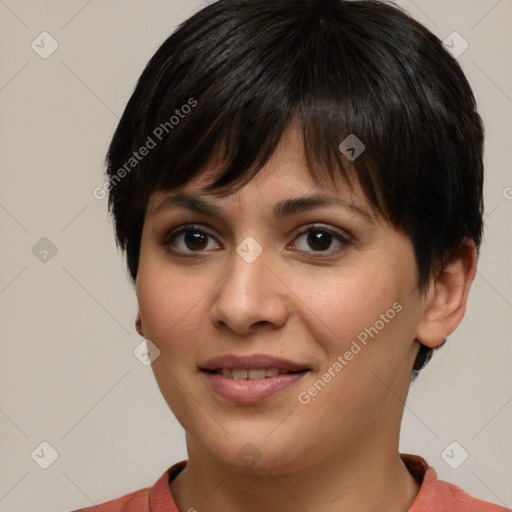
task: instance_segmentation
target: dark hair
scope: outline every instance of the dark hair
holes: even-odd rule
[[[415,249],[420,287],[425,288],[444,255],[467,239],[481,243],[483,200],[483,128],[470,87],[460,67],[433,34],[394,5],[376,1],[318,0],[219,0],[185,21],[161,46],[146,67],[117,127],[107,157],[109,204],[115,223],[117,243],[125,251],[131,279],[136,280],[143,220],[150,195],[157,190],[176,188],[189,182],[214,157],[220,158],[222,167],[208,191],[222,195],[244,185],[264,166],[293,120],[300,124],[310,175],[318,182],[341,175],[351,184],[355,178],[377,212],[410,237]],[[337,147],[352,133],[366,146],[363,153],[352,162]],[[415,370],[429,359],[430,352],[424,348],[415,363]]]

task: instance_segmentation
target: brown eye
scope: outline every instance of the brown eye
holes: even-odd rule
[[[308,233],[307,241],[309,245],[313,250],[318,251],[323,251],[328,250],[331,245],[332,241],[332,235],[324,231],[318,230],[313,230]]]
[[[173,252],[185,254],[198,253],[205,251],[214,250],[221,248],[221,246],[211,234],[199,227],[188,225],[190,226],[184,226],[171,232],[163,241],[163,245],[169,247]]]
[[[293,242],[293,248],[304,253],[326,253],[331,254],[339,251],[350,245],[350,239],[342,234],[327,227],[319,226],[311,226],[302,231]]]
[[[186,231],[184,238],[184,242],[187,247],[188,248],[193,251],[199,250],[203,250],[207,246],[208,242],[208,236],[206,233],[198,231]]]

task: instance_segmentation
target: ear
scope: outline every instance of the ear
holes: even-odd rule
[[[145,337],[143,330],[141,316],[140,317],[140,312],[137,312],[137,314],[135,322],[135,326],[138,333],[143,337]]]
[[[474,242],[470,240],[464,240],[461,245],[452,251],[445,260],[441,269],[431,281],[424,303],[425,307],[421,321],[416,332],[416,340],[422,344],[431,348],[435,348],[443,344],[445,338],[454,331],[463,318],[466,308],[468,293],[476,273],[477,252]]]

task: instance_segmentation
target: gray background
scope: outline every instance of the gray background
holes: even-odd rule
[[[103,184],[104,156],[117,122],[145,63],[176,25],[206,3],[198,1],[154,0],[0,0],[0,223],[1,235],[0,306],[1,310],[0,405],[0,512],[62,511],[101,502],[154,483],[168,466],[186,457],[183,432],[162,399],[150,369],[141,364],[132,353],[141,341],[133,327],[137,303],[114,243],[105,200],[94,199],[92,189]],[[406,406],[400,450],[423,455],[441,476],[479,497],[512,507],[512,448],[511,247],[512,177],[511,173],[512,53],[512,0],[404,0],[399,3],[443,40],[456,30],[470,45],[458,58],[474,89],[486,126],[486,233],[479,268],[464,322],[413,386]],[[40,53],[51,49],[51,40],[41,32],[47,31],[58,44],[58,49],[45,60],[30,46],[34,40]],[[48,442],[59,456],[46,470],[39,466],[51,462],[52,452],[42,441]],[[456,470],[447,464],[462,461],[464,450],[470,455]]]

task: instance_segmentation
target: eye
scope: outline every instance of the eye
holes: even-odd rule
[[[347,237],[324,226],[311,226],[302,231],[292,244],[292,248],[304,252],[326,252],[331,253],[341,249],[349,244],[349,240]]]
[[[221,248],[221,245],[216,241],[214,237],[200,226],[186,225],[172,231],[166,236],[163,242],[164,246],[170,246],[173,251],[184,253],[201,252],[211,250],[215,250]]]

